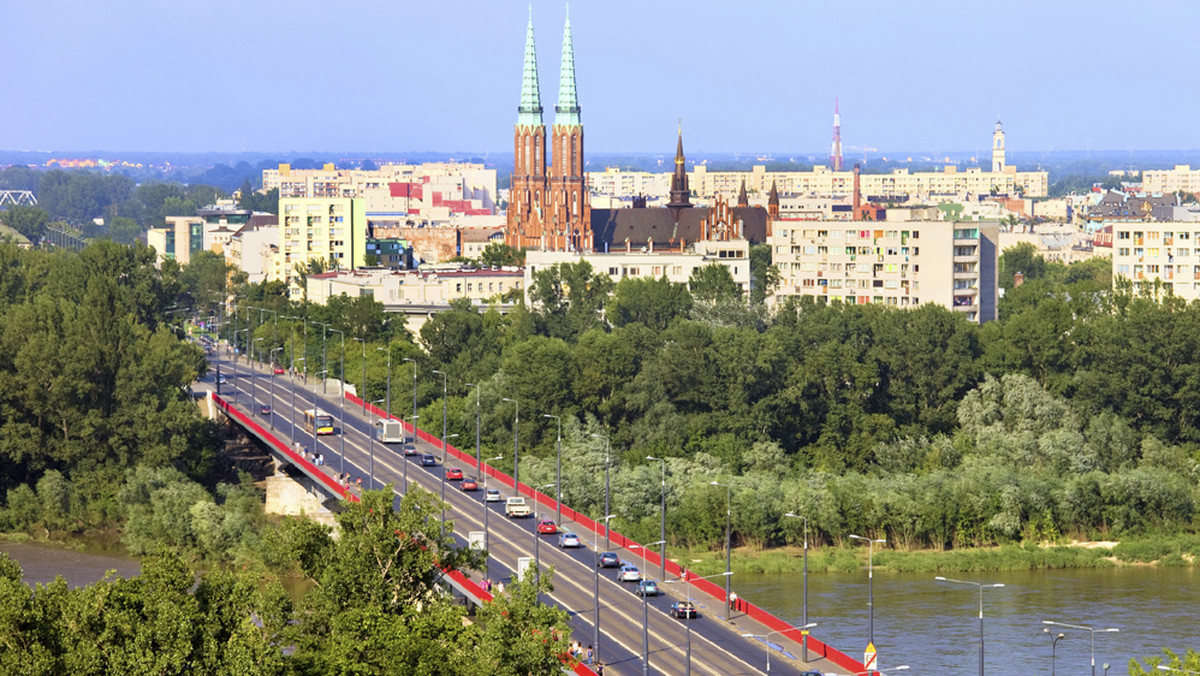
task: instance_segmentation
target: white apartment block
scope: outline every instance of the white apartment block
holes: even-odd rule
[[[494,215],[496,202],[496,171],[480,164],[443,162],[417,165],[385,164],[374,170],[337,169],[333,164],[327,164],[321,169],[306,170],[294,169],[287,164],[280,164],[278,168],[263,170],[263,189],[279,188],[280,198],[359,198],[363,200],[367,217],[372,220],[402,220],[415,217],[425,221],[444,222],[455,216]]]
[[[725,265],[746,298],[750,286],[749,240],[723,241],[699,241],[689,245],[688,251],[637,251],[583,252],[530,250],[526,251],[525,286],[527,291],[536,271],[561,263],[588,262],[595,272],[607,274],[615,283],[626,277],[659,278],[665,277],[671,282],[687,284],[693,272],[700,267],[713,264]]]
[[[452,300],[467,298],[477,303],[492,301],[513,290],[523,288],[524,277],[521,269],[513,267],[476,269],[457,266],[446,266],[419,270],[397,270],[377,268],[367,268],[351,271],[337,271],[308,276],[307,282],[308,297],[311,302],[324,305],[331,297],[346,295],[352,298],[369,297],[381,303],[390,311],[399,311],[403,305],[416,306],[423,311],[429,311],[431,306],[447,306]]]
[[[659,173],[636,171],[623,171],[618,168],[608,167],[602,172],[586,172],[590,191],[594,194],[618,198],[630,198],[640,196],[665,196],[669,193],[672,173]]]
[[[225,247],[225,256],[230,265],[235,269],[246,273],[248,282],[254,284],[262,283],[272,276],[275,267],[280,241],[280,229],[277,224],[267,225],[248,224],[232,235]]]
[[[271,278],[288,281],[292,298],[299,298],[302,293],[295,270],[295,264],[318,260],[338,269],[352,269],[365,265],[367,224],[361,198],[281,198],[279,202],[279,231],[278,250],[272,265]]]
[[[912,307],[931,302],[964,314],[970,322],[982,322],[996,319],[999,224],[992,222],[917,221],[913,222],[776,221],[768,241],[781,280],[771,302],[777,303],[788,296],[809,296],[830,301],[856,304],[879,303],[899,307]]]
[[[1158,283],[1164,292],[1167,288],[1175,295],[1190,301],[1200,298],[1200,223],[1190,222],[1113,222],[1113,280],[1115,285],[1122,280],[1131,280],[1136,286],[1153,288]]]
[[[1142,170],[1142,191],[1147,194],[1166,194],[1181,191],[1189,193],[1200,193],[1200,169],[1192,170],[1190,165],[1177,165],[1171,170]]]

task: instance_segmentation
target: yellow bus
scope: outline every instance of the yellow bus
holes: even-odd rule
[[[334,431],[332,416],[325,412],[319,409],[309,409],[304,411],[304,421],[305,429],[310,433],[315,433],[319,435],[332,435]]]

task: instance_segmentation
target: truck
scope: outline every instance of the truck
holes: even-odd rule
[[[403,427],[401,421],[379,418],[375,420],[375,437],[377,441],[384,443],[403,443],[406,439]]]
[[[505,513],[508,518],[520,518],[532,516],[532,511],[530,507],[527,503],[524,497],[509,497],[505,503]]]

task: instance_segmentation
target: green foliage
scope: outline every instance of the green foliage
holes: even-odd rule
[[[713,304],[725,301],[737,300],[741,298],[741,290],[733,279],[731,274],[726,266],[717,263],[713,263],[696,268],[689,279],[688,286],[692,295],[697,302]]]
[[[780,271],[772,262],[772,253],[770,244],[763,243],[750,246],[749,258],[751,275],[751,283],[750,300],[752,304],[760,304],[769,296],[773,294],[782,278]]]
[[[12,205],[0,212],[0,222],[14,229],[32,241],[37,242],[44,233],[45,227],[49,220],[49,215],[43,208],[17,205]]]
[[[519,250],[509,245],[499,242],[494,242],[487,245],[480,254],[478,261],[481,266],[523,266],[525,261],[525,250]]]

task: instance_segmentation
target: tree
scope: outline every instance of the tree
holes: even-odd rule
[[[525,252],[500,242],[494,242],[487,245],[479,256],[479,263],[483,266],[524,266]]]
[[[0,212],[0,219],[6,225],[12,228],[35,243],[42,237],[50,215],[43,209],[36,207],[13,205]]]
[[[603,325],[600,313],[614,285],[610,277],[602,273],[593,273],[593,269],[587,261],[561,263],[539,270],[534,273],[529,293],[531,302],[535,309],[540,331],[548,336],[571,340],[589,329]]]
[[[780,271],[772,262],[772,252],[769,243],[751,245],[749,256],[751,276],[751,288],[750,299],[752,304],[762,303],[767,297],[773,294],[781,279]]]
[[[619,328],[635,322],[659,331],[665,330],[675,317],[685,317],[692,304],[692,298],[685,285],[669,282],[665,276],[660,279],[626,277],[619,281],[607,303],[606,316],[611,324]]]
[[[733,279],[727,267],[718,263],[710,263],[696,268],[689,279],[688,286],[694,299],[699,302],[713,304],[724,301],[737,300],[741,298],[741,290]]]
[[[1015,273],[1022,273],[1026,281],[1038,279],[1046,274],[1047,264],[1044,258],[1039,254],[1036,246],[1029,242],[1020,242],[1004,250],[1000,259],[1000,284],[1005,290],[1013,288],[1013,277]]]

